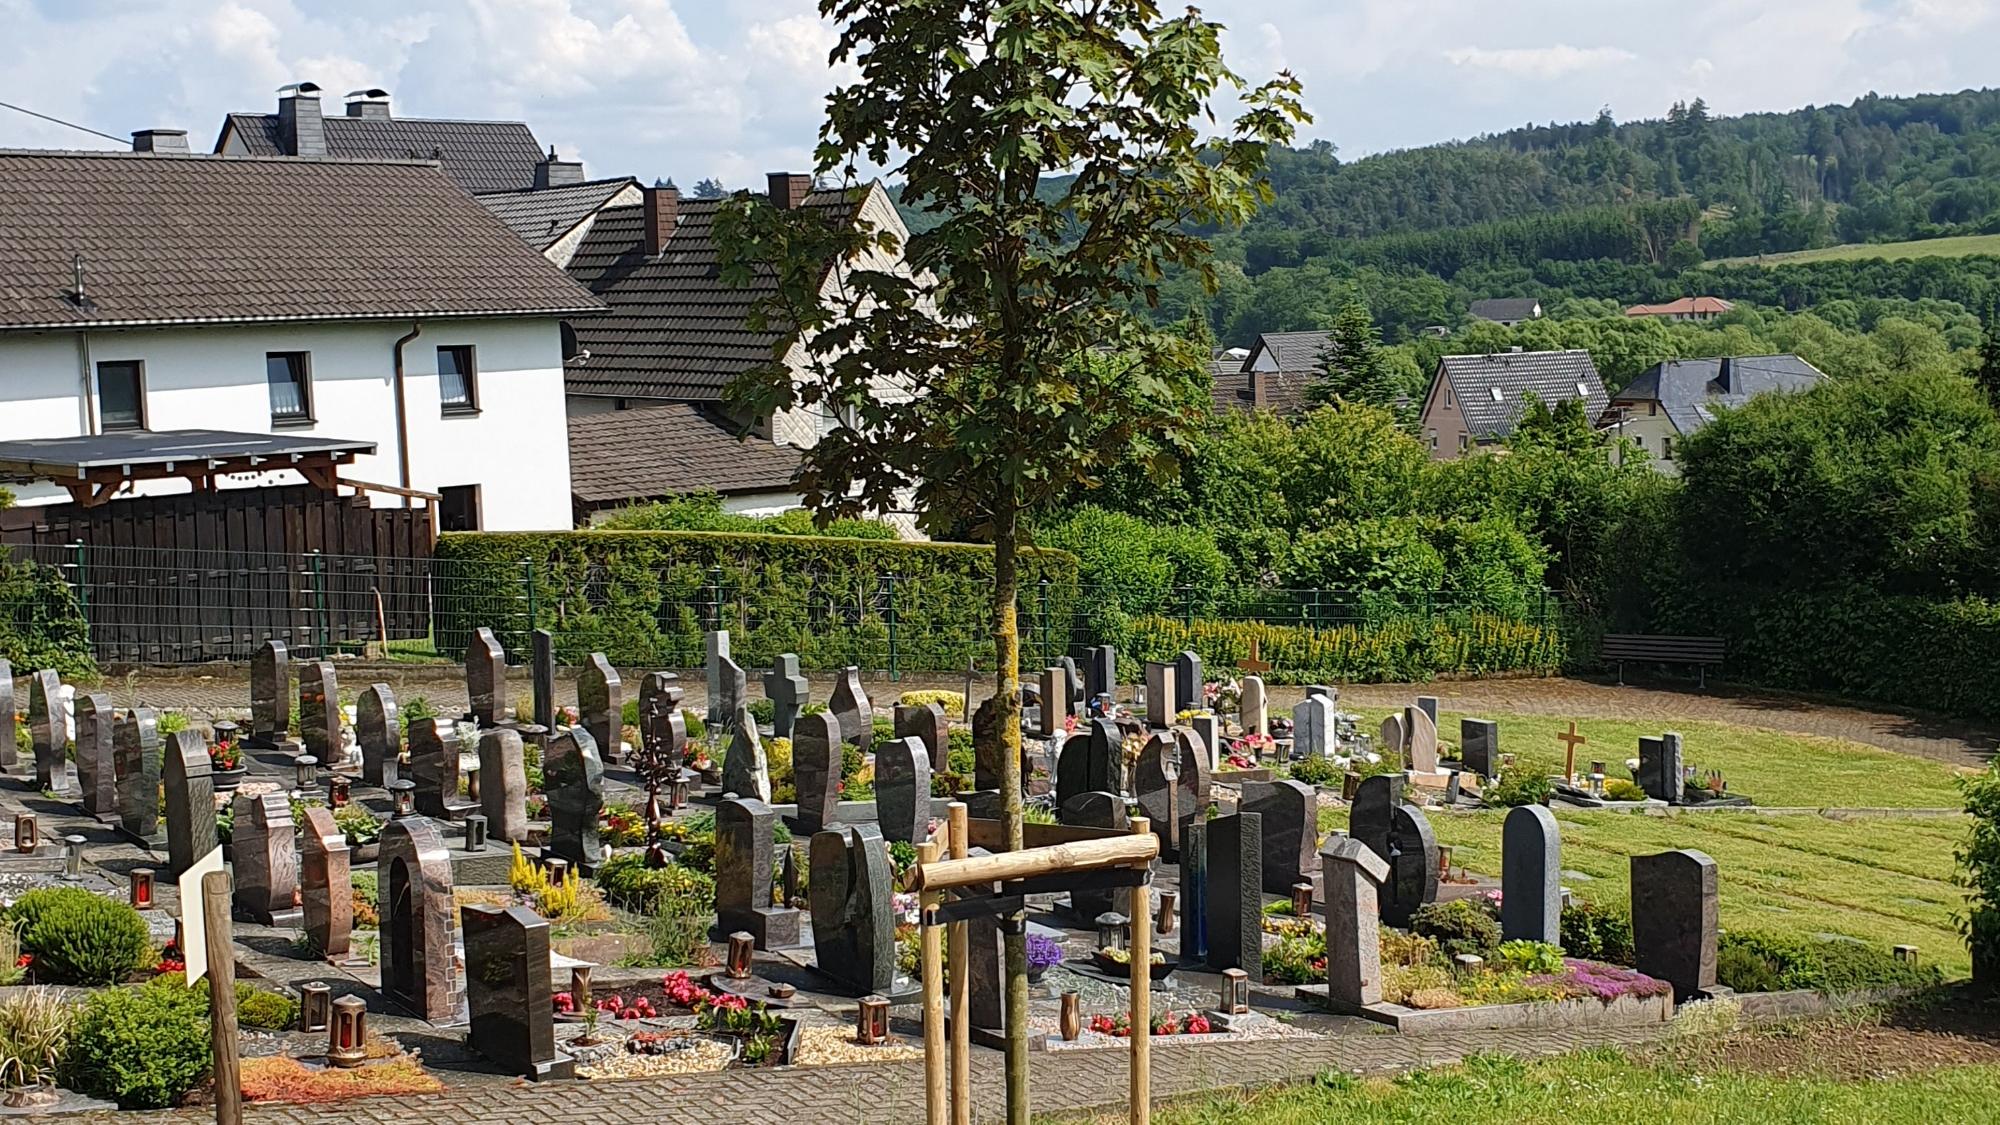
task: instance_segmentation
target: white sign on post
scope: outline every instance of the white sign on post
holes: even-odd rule
[[[179,876],[178,883],[181,915],[183,947],[181,951],[185,964],[186,984],[192,988],[207,972],[203,879],[207,873],[224,871],[223,851],[219,846]]]

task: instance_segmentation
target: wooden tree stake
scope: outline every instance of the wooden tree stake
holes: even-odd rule
[[[929,923],[930,911],[942,901],[942,892],[927,890],[920,895],[920,932],[927,1125],[947,1125],[946,1059],[945,1046],[941,927]],[[919,847],[919,860],[926,863],[936,861],[939,844],[930,840]]]
[[[949,926],[949,965],[951,996],[950,1017],[951,1036],[950,1041],[951,1116],[953,1125],[970,1125],[971,1113],[969,981],[970,976],[969,923],[961,921]],[[948,804],[947,833],[950,858],[960,860],[967,858],[969,851],[968,806],[961,801]]]
[[[231,919],[232,881],[228,871],[213,871],[202,876],[202,908],[204,920],[208,980],[210,989],[215,1109],[216,1125],[241,1125],[243,1119],[238,1050],[238,1025],[235,994],[233,942]]]
[[[1130,1017],[1130,1119],[1133,1125],[1147,1125],[1150,1114],[1150,995],[1151,964],[1150,887],[1142,884],[1132,888],[1127,916],[1133,920],[1129,944],[1131,1004]],[[1149,818],[1137,817],[1130,821],[1131,833],[1152,839]],[[1150,860],[1141,860],[1133,865],[1142,869],[1150,866]]]

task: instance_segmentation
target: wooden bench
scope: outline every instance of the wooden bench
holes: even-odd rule
[[[1668,664],[1692,664],[1698,668],[1699,686],[1705,689],[1705,671],[1707,666],[1722,664],[1726,642],[1720,637],[1626,634],[1606,634],[1602,640],[1601,655],[1606,661],[1617,661],[1619,683],[1623,685],[1623,667],[1626,661]]]

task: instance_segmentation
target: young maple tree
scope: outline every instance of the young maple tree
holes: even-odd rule
[[[800,374],[780,357],[732,386],[731,402],[756,417],[807,407],[842,420],[804,453],[799,483],[808,506],[826,520],[914,505],[926,530],[967,532],[994,545],[991,611],[1003,810],[1008,846],[1021,847],[1017,563],[1030,517],[1116,463],[1138,460],[1166,468],[1189,446],[1204,411],[1183,391],[1210,359],[1183,334],[1155,327],[1137,313],[1170,268],[1192,271],[1213,291],[1215,276],[1203,230],[1242,224],[1272,194],[1263,179],[1269,145],[1288,143],[1307,116],[1289,73],[1251,87],[1225,66],[1219,26],[1192,8],[1168,17],[1150,0],[821,0],[820,13],[840,25],[830,62],[859,75],[830,94],[816,170],[854,184],[864,164],[903,182],[902,199],[936,221],[898,248],[895,234],[863,222],[828,222],[818,207],[778,210],[759,197],[739,193],[716,216],[725,280],[776,285],[758,316],[798,328]],[[1017,927],[1006,939],[1009,1118],[1026,1121],[1024,940]],[[1238,114],[1220,138],[1203,137],[1221,98],[1234,97]],[[829,286],[827,262],[848,265]]]

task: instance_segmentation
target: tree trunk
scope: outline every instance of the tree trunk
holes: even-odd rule
[[[996,667],[995,717],[1000,737],[1001,815],[1007,850],[1019,850],[1023,847],[1018,620],[1018,515],[1011,505],[998,513],[993,525],[995,587],[992,604]],[[1025,912],[1018,912],[1003,921],[1003,940],[1006,980],[1004,1009],[1007,1110],[1008,1125],[1027,1125],[1029,1116],[1027,1037],[1029,1019],[1025,946]]]

